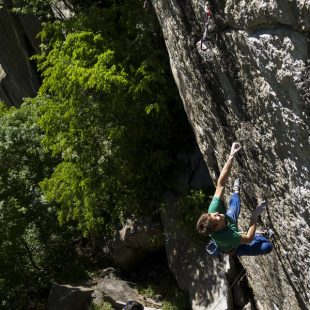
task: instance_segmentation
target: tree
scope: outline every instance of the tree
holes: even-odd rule
[[[133,213],[154,212],[160,201],[164,185],[167,181],[168,169],[173,163],[173,155],[183,132],[185,137],[190,136],[186,118],[178,99],[176,88],[171,79],[166,53],[157,47],[164,47],[158,40],[162,40],[157,25],[152,17],[147,17],[139,2],[129,3],[125,1],[104,9],[92,8],[67,22],[50,24],[42,32],[43,51],[37,58],[39,68],[44,80],[37,100],[41,113],[39,124],[45,134],[43,144],[57,156],[61,156],[62,160],[50,178],[45,179],[41,184],[48,201],[58,201],[60,206],[59,219],[61,223],[71,220],[77,221],[79,227],[86,235],[112,232],[121,220]],[[174,116],[179,118],[177,123],[172,121]],[[151,35],[157,39],[155,41],[149,40]]]
[[[37,115],[36,107],[26,104],[19,109],[14,108],[8,109],[1,102],[0,109],[0,250],[0,294],[1,306],[16,309],[22,309],[33,302],[33,295],[38,294],[49,285],[51,280],[68,275],[69,266],[74,266],[81,270],[74,261],[75,260],[70,242],[74,235],[69,229],[61,229],[57,223],[56,208],[55,204],[48,204],[44,198],[38,184],[43,178],[49,176],[56,160],[45,154],[40,143],[43,134],[36,123]],[[62,258],[65,252],[67,253],[65,262]]]
[[[178,150],[186,148],[192,140],[192,135],[170,72],[168,57],[155,14],[143,10],[141,1],[96,1],[89,8],[86,1],[66,1],[73,9],[76,14],[68,19],[56,20],[50,13],[49,1],[40,0],[22,1],[13,0],[12,7],[20,11],[38,14],[45,20],[41,34],[41,53],[35,57],[42,76],[42,85],[36,98],[28,101],[18,110],[1,108],[0,143],[0,231],[2,235],[0,239],[0,289],[1,299],[11,303],[10,308],[19,308],[13,303],[18,295],[26,299],[18,305],[24,306],[31,296],[44,288],[54,279],[59,279],[61,275],[69,281],[71,268],[79,270],[77,258],[72,251],[72,241],[77,234],[75,228],[88,236],[110,236],[127,216],[144,214],[152,215],[158,211],[163,191],[169,184],[169,174]]]

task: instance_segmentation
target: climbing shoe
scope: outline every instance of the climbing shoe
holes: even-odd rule
[[[272,229],[268,228],[264,228],[262,231],[262,235],[268,239],[272,239],[274,236],[274,231]]]
[[[238,178],[236,179],[235,179],[233,188],[233,192],[239,193],[240,185],[240,179]]]
[[[268,229],[267,233],[267,237],[268,239],[272,239],[274,236],[274,231],[272,229]]]

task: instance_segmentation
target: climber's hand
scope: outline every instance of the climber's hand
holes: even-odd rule
[[[229,155],[234,157],[235,155],[236,154],[240,151],[242,147],[240,143],[238,142],[234,142],[232,145],[230,153],[231,154]]]
[[[264,201],[260,203],[256,208],[252,214],[252,218],[257,220],[258,217],[266,210],[267,206],[267,202],[265,201]]]

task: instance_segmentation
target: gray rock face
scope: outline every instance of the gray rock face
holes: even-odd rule
[[[108,296],[114,301],[121,301],[125,303],[130,300],[137,300],[141,298],[137,290],[133,288],[130,287],[127,282],[121,280],[115,279],[109,279],[103,278],[105,279],[100,280],[95,288],[95,292],[96,290],[98,295],[98,292],[102,292],[103,296]],[[96,296],[97,299],[96,304],[100,304],[98,297]]]
[[[185,152],[178,154],[176,162],[176,167],[172,174],[173,183],[169,187],[172,191],[182,194],[190,189],[195,190],[200,189],[204,189],[209,187],[213,187],[213,182],[210,176],[210,174],[199,149],[196,145],[191,151]]]
[[[145,310],[155,310],[162,307],[162,303],[154,301],[153,299],[145,297],[139,294],[138,290],[131,286],[135,284],[124,281],[118,278],[114,268],[108,268],[101,271],[101,276],[96,276],[82,285],[78,286],[74,285],[66,285],[54,284],[48,297],[47,310],[87,310],[92,309],[91,304],[99,309],[106,309],[103,303],[107,303],[111,305],[114,310],[122,310],[128,301],[137,301],[142,305],[147,304],[156,306],[156,308],[143,306]]]
[[[55,284],[52,289],[49,296],[47,306],[47,310],[88,310],[91,302],[92,298],[93,289],[85,287],[81,287],[68,285],[63,285]]]
[[[28,58],[38,50],[38,42],[35,37],[40,29],[40,24],[36,18],[29,16],[17,16],[7,12],[3,8],[0,11],[0,37],[1,41],[0,56],[0,99],[10,105],[20,106],[23,97],[31,97],[35,95],[39,87],[39,81],[38,76],[32,64]]]
[[[115,240],[108,250],[108,252],[110,257],[116,265],[124,270],[128,270],[139,263],[141,259],[145,258],[146,256],[163,248],[163,237],[161,224],[153,221],[149,218],[140,221],[128,219],[122,228],[118,233]]]
[[[242,262],[249,275],[249,280],[255,295],[265,309],[306,309],[310,307],[310,280],[309,275],[310,255],[309,202],[310,198],[309,179],[310,162],[309,130],[310,98],[309,80],[310,62],[309,57],[310,1],[285,1],[277,0],[234,1],[228,0],[210,1],[212,15],[210,23],[217,27],[210,28],[208,50],[203,52],[196,44],[203,34],[204,1],[189,0],[185,1],[151,0],[160,21],[170,58],[171,66],[187,114],[195,133],[197,141],[214,181],[227,158],[231,144],[235,139],[242,143],[243,151],[235,162],[231,180],[238,175],[244,183],[242,195],[243,211],[240,220],[241,227],[247,228],[250,212],[261,198],[268,199],[269,207],[268,213],[263,219],[266,225],[271,226],[276,233],[273,253],[265,257],[243,258]],[[197,272],[203,268],[197,266]]]

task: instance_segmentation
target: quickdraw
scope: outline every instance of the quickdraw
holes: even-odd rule
[[[207,49],[208,33],[208,27],[210,16],[212,15],[209,6],[206,4],[204,8],[205,16],[204,20],[205,22],[205,28],[202,39],[200,41],[200,47],[202,51],[206,51],[208,48]]]

